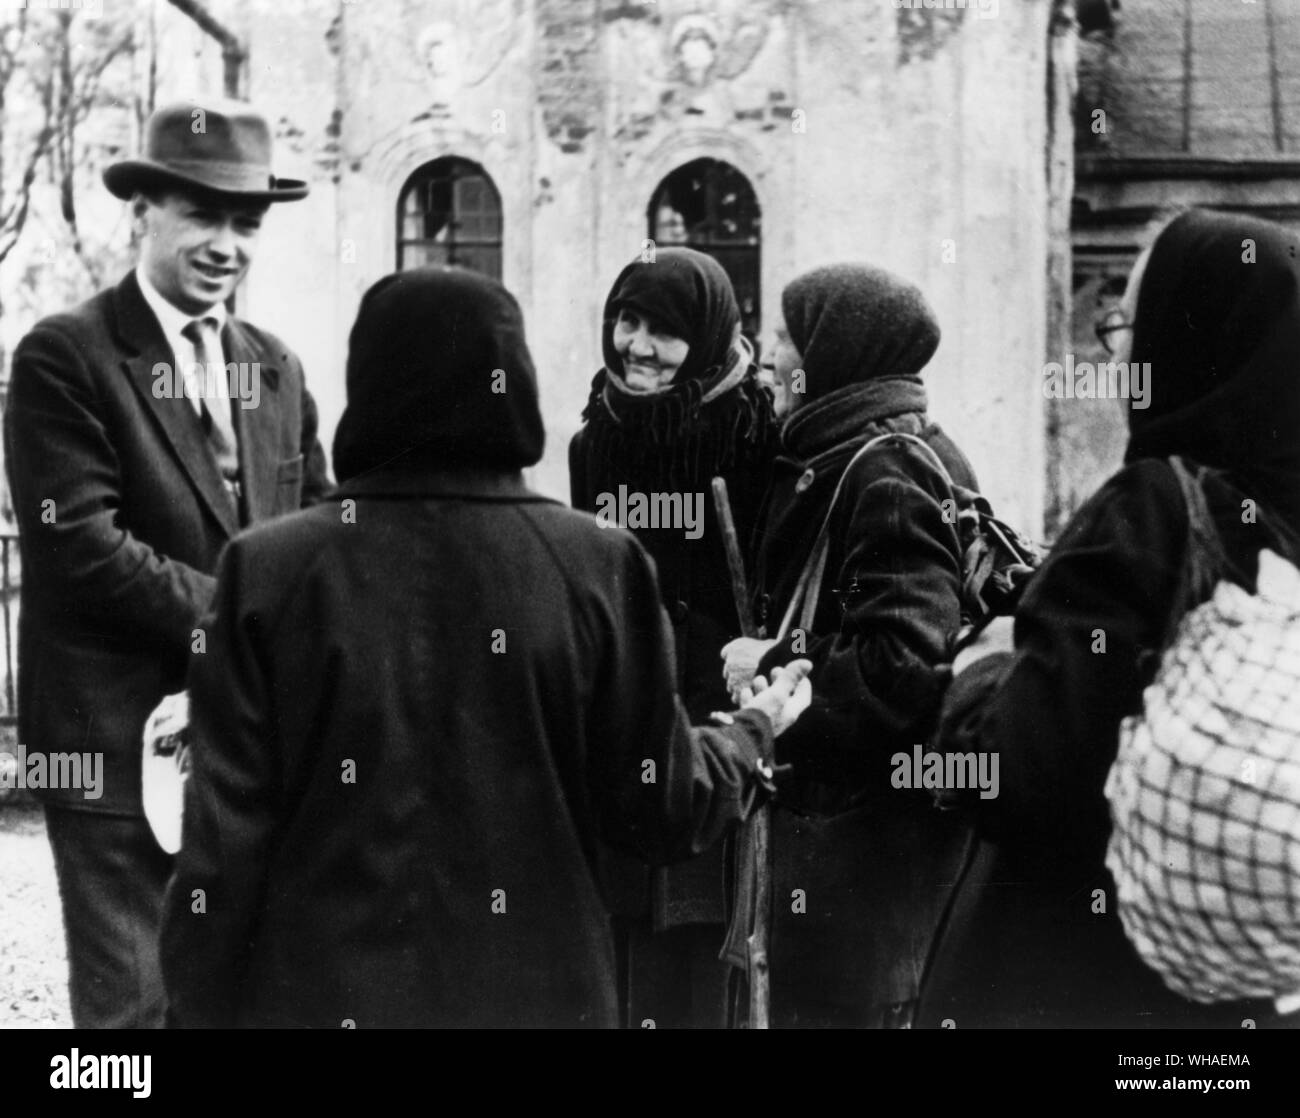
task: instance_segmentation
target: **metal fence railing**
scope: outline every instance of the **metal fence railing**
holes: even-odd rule
[[[21,581],[17,533],[0,531],[0,608],[3,614],[3,691],[3,709],[0,713],[0,726],[11,727],[17,723],[16,689],[17,663],[17,626],[18,600]]]
[[[10,764],[9,752],[16,744],[17,734],[16,680],[17,672],[17,619],[21,579],[17,533],[0,530],[0,610],[3,616],[3,688],[0,692],[0,765]],[[12,802],[22,802],[27,794],[17,791],[13,780],[0,781],[0,805]]]

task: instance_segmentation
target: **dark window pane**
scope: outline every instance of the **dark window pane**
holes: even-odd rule
[[[760,329],[760,296],[761,230],[757,198],[747,179],[738,169],[722,161],[707,158],[693,161],[668,175],[653,194],[647,214],[649,235],[660,245],[683,244],[714,256],[729,274],[742,312],[742,330],[755,342]]]
[[[499,248],[486,246],[458,245],[454,251],[453,258],[448,262],[489,275],[499,275],[501,266],[501,253]]]
[[[458,264],[501,279],[501,243],[503,226],[499,192],[479,165],[456,157],[444,157],[423,166],[410,177],[398,201],[398,263],[402,269],[441,264]]]
[[[448,247],[421,241],[401,245],[401,269],[408,269],[452,263]]]

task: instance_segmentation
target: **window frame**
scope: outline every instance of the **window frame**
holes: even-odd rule
[[[647,236],[654,241],[659,208],[671,199],[670,185],[674,179],[693,173],[702,179],[704,216],[698,224],[711,231],[705,236],[692,236],[687,224],[685,241],[661,244],[656,240],[656,247],[689,247],[713,256],[727,270],[734,289],[738,284],[727,265],[728,256],[750,257],[753,264],[745,269],[752,277],[752,287],[743,294],[737,291],[746,332],[756,344],[762,327],[762,261],[763,245],[762,210],[757,191],[746,173],[730,161],[710,156],[701,156],[685,161],[664,174],[649,196],[646,211]],[[727,187],[742,185],[747,194],[745,205],[752,207],[751,234],[728,239],[718,234],[722,219],[722,196]],[[753,310],[747,316],[743,303],[747,295],[752,296]],[[685,213],[678,209],[685,225]]]
[[[409,175],[398,194],[395,210],[396,224],[395,248],[396,270],[400,272],[416,266],[409,263],[409,250],[435,247],[447,253],[447,264],[475,270],[501,282],[504,265],[504,214],[501,195],[492,177],[481,164],[461,156],[450,154],[437,157],[422,164]],[[417,216],[424,220],[435,210],[429,204],[429,194],[439,181],[449,184],[451,198],[446,226],[448,237],[444,242],[428,237],[407,236],[408,220]],[[471,213],[461,213],[457,206],[456,183],[476,179],[482,183],[488,205]],[[497,264],[496,273],[487,272],[458,257],[458,250],[495,252]],[[491,221],[495,216],[496,236],[466,236],[461,231],[466,218]],[[421,209],[408,211],[410,199],[423,193]]]

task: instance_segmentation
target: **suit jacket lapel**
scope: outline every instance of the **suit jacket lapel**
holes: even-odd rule
[[[239,531],[238,518],[204,435],[192,401],[175,393],[177,382],[173,367],[175,358],[158,322],[142,295],[132,271],[116,290],[117,333],[127,355],[124,363],[130,380],[148,411],[154,416],[171,450],[200,497],[228,536],[232,536]],[[155,366],[166,366],[164,370],[155,375]]]
[[[281,375],[275,356],[259,346],[240,320],[229,318],[221,336],[227,361],[235,364],[239,372],[234,384],[236,391],[248,393],[250,399],[234,401],[234,423],[239,445],[239,457],[245,504],[250,522],[272,515],[275,511],[280,460],[280,400],[278,391]]]

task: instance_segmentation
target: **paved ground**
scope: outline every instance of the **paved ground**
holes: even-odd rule
[[[40,809],[30,802],[0,801],[0,1028],[70,1028],[65,950],[55,871]]]

